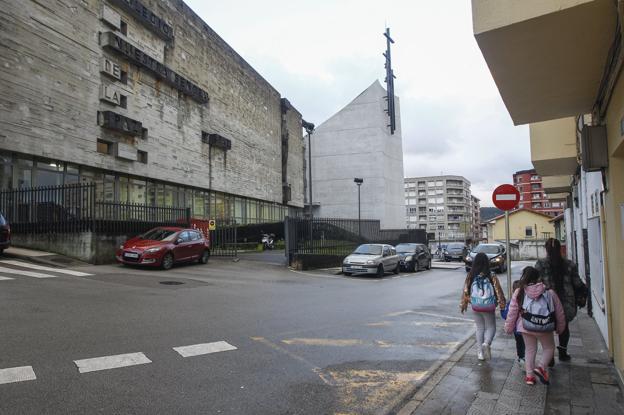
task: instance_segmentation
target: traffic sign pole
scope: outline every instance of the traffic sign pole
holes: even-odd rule
[[[505,230],[506,260],[507,282],[508,301],[510,301],[512,294],[511,269],[510,240],[510,234],[509,211],[517,207],[520,199],[520,192],[512,185],[504,184],[497,187],[492,194],[492,199],[495,206],[505,212]]]
[[[510,230],[509,215],[509,211],[505,210],[505,222],[506,244],[506,262],[507,282],[508,294],[507,301],[511,301],[512,293],[511,270],[510,247]]]

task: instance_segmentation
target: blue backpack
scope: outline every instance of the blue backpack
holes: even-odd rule
[[[471,294],[470,301],[473,310],[479,312],[493,312],[496,308],[496,297],[494,288],[491,279],[487,276],[480,274],[474,277],[471,287]]]

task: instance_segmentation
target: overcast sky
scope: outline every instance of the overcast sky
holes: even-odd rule
[[[472,182],[472,192],[482,200],[482,206],[491,206],[491,192],[497,184],[512,182],[512,172],[531,167],[528,132],[527,126],[514,127],[472,34],[470,0],[431,1],[417,0],[374,1],[370,0],[237,0],[221,1],[185,0],[190,7],[302,113],[305,119],[318,125],[346,105],[376,79],[383,83],[385,39],[382,34],[387,24],[395,41],[392,52],[395,75],[395,93],[400,96],[405,177],[445,174],[462,175]]]

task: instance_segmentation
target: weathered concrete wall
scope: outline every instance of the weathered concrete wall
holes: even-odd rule
[[[83,233],[63,234],[12,234],[12,245],[22,247],[56,253],[86,262],[93,263],[96,256],[95,248],[93,240],[93,234],[90,232],[81,232]],[[114,253],[112,259],[114,262]]]
[[[387,104],[385,98],[387,91],[376,81],[344,108],[318,127],[312,136],[312,179],[313,203],[320,203],[319,215],[323,217],[358,218],[358,200],[357,187],[353,180],[357,177],[363,178],[364,182],[361,187],[361,215],[363,219],[380,219],[382,229],[405,229],[405,205],[403,175],[403,160],[399,102],[396,97],[397,119],[397,128],[394,135],[389,134],[388,119],[385,111]]]
[[[3,0],[0,10],[0,148],[125,173],[196,186],[281,203],[282,199],[280,116],[280,94],[180,0],[143,0],[143,4],[174,28],[174,41],[166,42],[112,2],[103,0],[33,1]],[[210,98],[208,103],[200,104],[119,55],[103,48],[100,35],[110,31],[123,38],[205,90]],[[99,127],[96,120],[97,111],[112,111],[141,122],[148,131],[147,138],[132,137]],[[133,152],[139,149],[148,152],[147,165],[96,152],[97,139],[130,145]],[[292,205],[303,206],[302,169],[294,165],[288,170],[293,192]],[[104,57],[117,64],[127,73],[127,85],[100,72],[100,61]],[[225,151],[201,142],[201,131],[220,134],[232,141],[232,150]],[[127,109],[100,100],[100,89],[103,85],[127,95]],[[127,37],[101,19],[104,7],[117,13],[127,25]],[[302,137],[301,127],[292,121],[288,128],[293,141]],[[291,146],[293,163],[298,163],[302,156],[298,146]]]

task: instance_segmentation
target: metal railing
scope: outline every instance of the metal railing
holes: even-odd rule
[[[380,220],[339,219],[333,218],[316,218],[286,217],[285,224],[286,254],[290,261],[295,254],[346,255],[350,253],[359,245],[363,243],[385,243],[393,245],[404,242],[427,243],[426,231],[418,229],[406,229],[384,230],[380,229]]]

